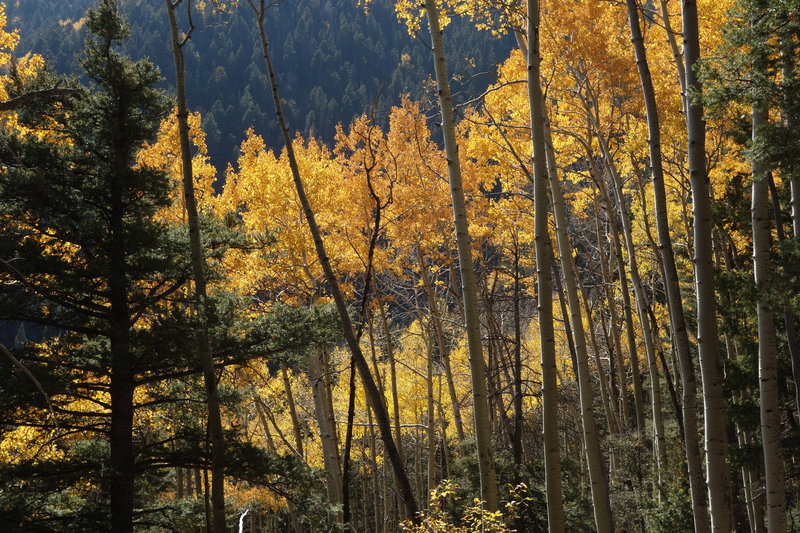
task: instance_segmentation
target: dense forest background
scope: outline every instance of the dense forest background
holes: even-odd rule
[[[328,144],[333,141],[335,126],[363,113],[373,114],[385,126],[391,108],[404,93],[416,100],[433,98],[432,87],[420,82],[432,76],[433,68],[426,43],[412,36],[399,24],[392,4],[381,1],[370,5],[368,16],[363,6],[348,0],[307,0],[281,2],[267,11],[273,57],[280,81],[289,127],[306,135],[312,133]],[[226,12],[215,11],[210,1],[195,13],[197,29],[185,53],[189,105],[201,114],[212,164],[222,172],[228,163],[236,161],[243,132],[253,125],[271,147],[279,147],[282,142],[274,114],[260,46],[251,13],[243,9]],[[8,27],[24,27],[17,52],[42,54],[56,73],[79,73],[78,59],[86,36],[85,11],[94,4],[91,0],[16,0],[7,4]],[[447,53],[455,76],[454,87],[463,102],[477,96],[496,79],[496,67],[514,46],[511,37],[493,38],[465,20],[458,20],[448,30],[450,46]],[[125,51],[135,57],[147,57],[160,68],[166,87],[174,87],[175,72],[168,38],[169,30],[164,3],[145,0],[120,1],[120,10],[137,30],[124,44]]]

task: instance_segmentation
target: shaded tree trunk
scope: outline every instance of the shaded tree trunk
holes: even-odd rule
[[[751,209],[752,220],[754,276],[758,296],[757,305],[760,416],[766,490],[767,518],[767,527],[770,533],[785,533],[787,529],[785,490],[785,469],[780,438],[781,428],[777,368],[777,352],[774,313],[770,305],[764,300],[768,296],[771,284],[771,234],[769,210],[769,194],[766,164],[757,158],[753,162],[752,204]],[[758,137],[761,128],[767,125],[767,112],[754,105],[752,117],[752,134],[754,142]]]
[[[696,399],[696,379],[690,348],[668,220],[660,135],[660,127],[656,99],[639,22],[638,5],[631,0],[627,0],[631,34],[645,104],[649,138],[649,150],[654,196],[654,204],[660,255],[664,270],[664,280],[674,347],[680,366],[682,389],[682,421],[684,441],[693,511],[695,531],[701,533],[708,531],[709,527],[701,461],[697,436]],[[669,21],[666,0],[661,0],[662,17],[673,54],[677,65],[681,91],[685,98],[686,77],[679,51]]]
[[[544,103],[541,89],[539,28],[540,18],[538,0],[527,0],[527,83],[530,114],[534,188],[534,226],[537,279],[537,294],[542,376],[542,402],[546,495],[549,532],[554,533],[563,532],[565,527],[564,518],[558,426],[558,407],[553,310],[550,238],[548,226],[547,191],[547,179],[543,109]]]
[[[194,182],[189,134],[188,118],[183,47],[188,41],[194,28],[190,18],[190,30],[180,39],[175,10],[181,2],[174,3],[170,0],[166,0],[171,34],[171,41],[176,74],[177,114],[180,140],[183,193],[189,231],[192,270],[195,283],[195,295],[197,310],[201,317],[201,325],[198,334],[198,355],[203,373],[205,387],[208,416],[208,426],[211,449],[212,486],[211,490],[213,529],[216,533],[225,532],[225,508],[224,485],[225,447],[221,416],[221,408],[208,329],[207,321],[210,309],[206,290],[205,265],[200,234],[198,213],[194,190]]]
[[[569,308],[569,322],[572,326],[579,392],[583,438],[593,504],[596,529],[597,533],[610,533],[614,530],[608,488],[608,478],[600,446],[593,405],[594,395],[592,388],[585,333],[571,244],[567,230],[567,220],[566,209],[557,172],[555,156],[546,109],[542,104],[542,122],[548,174],[556,225],[556,235]]]

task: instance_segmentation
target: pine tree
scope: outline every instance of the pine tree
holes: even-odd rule
[[[74,468],[96,460],[98,471],[83,473],[98,493],[83,500],[85,514],[75,510],[75,521],[110,525],[114,531],[133,531],[137,450],[133,437],[135,376],[145,358],[136,344],[135,324],[183,283],[185,266],[177,250],[175,233],[152,217],[170,202],[168,179],[162,171],[132,165],[141,144],[152,139],[166,109],[164,95],[153,87],[161,78],[149,61],[132,61],[115,50],[129,33],[112,0],[105,0],[88,13],[86,51],[82,64],[90,84],[79,97],[60,105],[35,102],[20,110],[20,118],[37,133],[23,136],[4,129],[0,155],[3,169],[0,185],[0,209],[5,214],[0,222],[0,257],[5,258],[0,271],[5,287],[0,296],[2,319],[16,319],[57,328],[61,335],[51,343],[30,347],[24,354],[56,392],[69,392],[72,398],[84,398],[93,406],[81,414],[62,404],[59,413],[69,417],[63,427],[97,443],[91,459],[78,457],[76,446],[67,454]],[[35,523],[46,514],[43,509],[23,517],[27,506],[20,507],[21,518]],[[68,483],[59,478],[50,493],[55,497]],[[91,508],[109,497],[110,505]],[[101,441],[108,441],[107,456]],[[16,90],[26,90],[19,81]]]

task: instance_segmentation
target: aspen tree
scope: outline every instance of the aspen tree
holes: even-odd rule
[[[648,139],[650,166],[654,196],[655,217],[661,258],[664,270],[664,281],[667,298],[674,349],[677,353],[681,368],[682,392],[682,422],[684,429],[684,445],[687,461],[690,491],[693,507],[695,529],[698,533],[708,530],[701,461],[696,433],[696,381],[690,348],[668,220],[661,147],[661,133],[656,98],[639,21],[639,6],[637,0],[626,0],[632,41],[644,99],[648,130]],[[667,8],[667,0],[661,0],[660,4],[669,42],[674,56],[679,63],[679,54],[671,28]],[[685,72],[679,67],[678,72],[682,93],[685,93]]]
[[[637,303],[637,310],[643,337],[650,376],[652,411],[654,435],[656,446],[656,454],[659,479],[665,466],[666,456],[663,422],[662,418],[659,379],[655,358],[655,349],[653,341],[653,334],[649,317],[647,313],[649,306],[640,275],[632,234],[631,222],[625,206],[621,180],[605,140],[602,135],[598,135],[598,140],[603,154],[606,159],[606,165],[607,173],[610,177],[612,187],[623,228],[623,238],[628,257],[629,270]],[[636,405],[637,415],[637,428],[643,433],[644,421],[644,411],[640,395]],[[634,373],[638,372],[638,365],[634,365]],[[631,357],[638,359],[638,355],[634,352]],[[634,385],[638,382],[637,376],[634,376]],[[644,434],[640,433],[640,439]],[[629,316],[625,319],[630,320]]]
[[[732,496],[728,457],[727,433],[722,384],[722,363],[719,347],[715,285],[714,281],[710,183],[706,165],[706,135],[702,104],[696,97],[702,94],[702,85],[698,77],[696,68],[700,57],[698,18],[696,0],[681,0],[684,47],[684,67],[687,89],[693,96],[686,95],[686,120],[688,139],[687,151],[692,197],[695,291],[696,289],[698,331],[697,336],[704,404],[704,433],[709,504],[712,532],[717,533],[728,533],[732,528]],[[686,433],[690,433],[692,425],[686,425]]]
[[[486,368],[482,347],[478,301],[478,288],[474,270],[458,148],[455,133],[455,122],[438,7],[435,0],[426,0],[424,6],[427,17],[433,48],[434,62],[439,99],[453,210],[460,271],[473,394],[474,429],[475,433],[481,486],[481,497],[489,511],[496,511],[498,507],[498,497],[494,463],[491,445]]]
[[[391,433],[391,427],[385,402],[376,385],[370,369],[356,337],[346,304],[337,279],[332,269],[315,215],[308,200],[294,153],[292,140],[284,117],[275,73],[273,67],[264,22],[266,2],[262,0],[256,5],[255,0],[247,0],[256,16],[261,45],[266,64],[278,121],[284,141],[296,191],[303,209],[303,213],[313,238],[317,255],[342,322],[343,332],[375,416],[388,457],[393,466],[396,482],[408,516],[415,524],[419,520],[416,501],[404,467]]]
[[[462,423],[460,406],[454,385],[452,369],[450,361],[450,350],[445,342],[442,327],[442,323],[436,300],[436,295],[433,289],[424,259],[422,255],[420,245],[417,245],[417,256],[420,273],[430,309],[432,326],[434,330],[436,341],[438,347],[446,377],[456,429],[457,436],[459,443],[464,440],[464,432]]]
[[[577,364],[577,372],[583,433],[594,511],[596,529],[598,533],[610,532],[614,530],[608,490],[608,480],[600,445],[593,406],[594,396],[592,389],[587,347],[571,245],[567,231],[566,208],[558,175],[549,120],[543,104],[542,111],[547,168],[555,218],[558,247],[570,311],[570,321],[574,330],[574,339]]]
[[[769,303],[764,300],[771,286],[771,218],[769,214],[769,188],[767,176],[768,168],[766,163],[756,154],[752,163],[752,188],[751,209],[753,240],[754,279],[758,293],[757,308],[758,334],[758,361],[760,418],[766,491],[766,508],[767,528],[770,533],[785,533],[787,528],[785,483],[786,475],[781,444],[781,417],[778,391],[777,352],[774,313]],[[768,121],[768,115],[757,98],[752,109],[752,141],[757,142]],[[755,68],[763,67],[764,59],[757,54]]]
[[[540,43],[539,39],[540,9],[538,0],[527,0],[527,84],[531,123],[531,140],[532,144],[534,191],[534,223],[539,329],[541,353],[542,381],[542,400],[548,529],[552,533],[564,532],[564,520],[560,454],[557,418],[558,408],[556,380],[555,342],[553,329],[552,286],[550,259],[547,199],[547,178],[543,111],[544,107],[540,75]]]

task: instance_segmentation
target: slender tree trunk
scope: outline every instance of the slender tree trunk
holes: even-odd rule
[[[644,407],[642,396],[641,378],[638,352],[633,323],[630,294],[624,260],[622,256],[622,245],[619,235],[619,220],[623,219],[623,232],[627,233],[630,229],[625,226],[625,216],[621,190],[617,197],[617,207],[620,212],[620,219],[618,219],[605,183],[598,181],[599,186],[607,207],[613,256],[616,264],[622,300],[623,316],[626,332],[631,367],[635,414],[635,425],[639,439],[644,437]],[[595,125],[597,137],[604,157],[606,173],[612,179],[612,188],[616,189],[616,171],[603,137]],[[628,249],[629,267],[632,281],[636,286],[635,276],[638,281],[638,267],[635,260],[635,251]],[[643,331],[649,332],[649,324],[642,323]],[[623,404],[623,408],[627,410],[627,404]],[[629,260],[633,253],[633,261]],[[624,368],[620,361],[620,369]]]
[[[436,442],[436,425],[433,378],[434,359],[433,342],[430,333],[425,334],[426,340],[427,355],[426,382],[427,432],[426,436],[427,444],[427,481],[428,495],[436,486],[435,454]]]
[[[728,458],[727,428],[723,397],[721,360],[719,348],[715,286],[714,279],[710,186],[705,159],[705,127],[702,104],[692,98],[686,105],[686,118],[688,137],[688,160],[693,202],[695,284],[697,299],[698,345],[704,405],[705,445],[710,513],[712,530],[716,533],[728,533],[732,528],[732,494]],[[700,54],[698,21],[696,0],[682,0],[682,9],[685,73],[688,92],[698,95],[702,94],[702,86],[697,77],[696,68]],[[688,436],[692,426],[687,424],[686,431]]]
[[[631,0],[627,0],[632,38],[645,104],[648,128],[650,157],[656,221],[661,259],[664,267],[664,279],[674,347],[680,366],[682,389],[682,422],[695,529],[697,533],[709,532],[709,523],[697,433],[696,402],[696,379],[690,348],[668,220],[667,206],[661,150],[660,129],[655,93],[640,28],[638,15],[631,15],[631,7],[638,13],[638,5],[630,6]],[[662,17],[673,54],[677,64],[681,91],[685,101],[686,77],[681,56],[671,27],[666,0],[661,0]]]
[[[763,514],[761,506],[756,499],[756,495],[760,488],[760,481],[757,471],[747,465],[743,465],[741,470],[743,486],[750,526],[751,533],[764,533],[763,520]],[[747,432],[737,425],[736,430],[738,443],[742,447],[753,446],[752,440],[747,433]]]
[[[278,86],[269,51],[268,41],[264,27],[265,1],[261,0],[257,8],[253,0],[247,0],[258,17],[258,26],[263,52],[267,67],[276,113],[285,144],[296,191],[312,236],[319,261],[324,273],[342,322],[344,336],[362,380],[367,398],[375,414],[377,424],[389,459],[392,464],[399,493],[404,502],[407,515],[416,524],[419,520],[416,501],[401,458],[393,439],[390,422],[384,399],[380,394],[355,334],[347,306],[327,255],[318,224],[306,194],[293,148],[291,136],[283,114],[282,107],[278,91]]]
[[[783,314],[785,331],[791,363],[793,380],[795,384],[795,406],[798,416],[800,416],[800,384],[800,365],[800,347],[795,329],[795,316],[789,307],[783,306]],[[771,173],[768,173],[768,181],[772,202],[774,221],[775,219],[777,237],[779,241],[786,240],[786,234],[784,232],[778,192]]]
[[[578,283],[578,288],[582,297],[586,311],[586,317],[589,334],[589,338],[597,369],[597,374],[600,385],[601,398],[610,432],[613,436],[620,433],[619,423],[615,412],[610,402],[610,398],[609,387],[599,354],[600,350],[595,335],[595,326],[587,295],[582,280],[578,274],[577,269],[573,261],[573,275]]]
[[[434,62],[442,120],[442,126],[453,207],[457,246],[459,258],[470,368],[472,382],[474,423],[481,487],[481,497],[489,511],[496,511],[498,507],[497,485],[491,444],[485,362],[483,356],[478,305],[478,291],[472,259],[471,246],[458,150],[455,133],[455,124],[442,33],[440,26],[438,8],[435,0],[426,0],[424,5],[427,16],[433,48]]]
[[[403,450],[402,447],[402,436],[400,422],[400,413],[398,392],[397,385],[397,377],[393,343],[391,331],[389,327],[388,320],[383,303],[380,303],[379,310],[382,325],[386,339],[386,353],[390,368],[390,382],[392,398],[393,414],[394,419],[395,439],[397,444],[398,452],[402,457]]]
[[[598,137],[608,168],[623,230],[623,236],[628,258],[629,270],[637,305],[637,314],[640,322],[647,360],[650,379],[653,426],[653,433],[656,449],[657,468],[659,479],[666,464],[666,455],[663,422],[661,408],[661,399],[660,380],[657,369],[652,329],[648,314],[649,302],[640,277],[635,247],[633,241],[631,222],[625,204],[621,180],[604,139]],[[644,437],[644,411],[640,389],[636,401],[637,419],[637,427],[640,433],[640,437]],[[634,385],[639,382],[638,376],[634,376]],[[637,12],[633,10],[633,17],[639,16]],[[634,374],[636,374],[638,365],[634,365]],[[633,356],[632,361],[638,360],[638,356]],[[626,0],[629,4],[635,0]]]
[[[561,190],[561,184],[558,178],[556,162],[546,108],[542,105],[542,120],[544,148],[546,153],[547,169],[556,225],[556,232],[559,254],[570,312],[569,321],[573,329],[573,333],[583,433],[596,528],[597,533],[610,533],[614,531],[608,489],[608,479],[600,446],[593,405],[594,397],[591,382],[591,373],[588,362],[588,353],[582,315],[571,245],[567,229],[566,207]]]
[[[679,86],[681,92],[684,114],[686,110],[686,77],[684,67],[683,55],[678,45],[676,37],[676,33],[672,28],[671,20],[667,4],[669,0],[660,0],[660,9],[663,25],[677,71]]]
[[[431,314],[431,320],[445,373],[450,397],[459,445],[465,439],[459,402],[453,378],[452,369],[450,362],[450,351],[444,339],[442,328],[441,320],[435,293],[427,271],[427,267],[419,247],[417,247],[417,255],[418,263]]]
[[[195,199],[191,149],[190,147],[183,47],[188,41],[194,26],[189,31],[183,39],[180,38],[175,11],[177,4],[173,4],[172,0],[166,0],[170,26],[173,55],[176,73],[177,113],[181,152],[183,193],[189,231],[192,270],[195,283],[195,294],[197,309],[201,316],[201,325],[198,334],[198,355],[203,373],[206,395],[211,452],[212,485],[211,490],[213,529],[215,533],[225,532],[225,508],[224,485],[225,447],[221,415],[221,407],[216,378],[207,322],[210,309],[207,294],[204,268],[205,264],[201,241],[197,204]]]
[[[598,251],[600,255],[600,263],[604,289],[606,294],[607,305],[610,316],[611,343],[606,342],[609,348],[610,370],[613,392],[614,372],[615,366],[619,385],[619,395],[614,398],[619,415],[621,433],[629,430],[629,417],[626,372],[623,360],[620,332],[617,327],[619,321],[616,303],[613,294],[613,284],[606,259],[601,229],[598,203],[595,201],[595,209],[598,214],[596,218],[596,228],[598,243]]]
[[[541,89],[539,28],[540,18],[538,0],[527,0],[527,82],[530,113],[534,187],[534,226],[537,279],[537,293],[542,375],[542,400],[545,474],[548,526],[550,533],[561,533],[565,529],[558,426],[558,404],[552,293],[550,236],[548,227],[547,180],[544,123],[544,103]]]
[[[514,343],[513,386],[514,398],[513,402],[514,408],[514,425],[512,441],[512,450],[514,461],[518,467],[522,465],[523,457],[523,431],[524,423],[522,381],[522,332],[520,308],[521,291],[519,257],[519,245],[515,234],[514,245],[514,290],[513,299]],[[519,482],[519,474],[515,473],[515,482]]]
[[[322,347],[317,347],[312,353],[309,359],[309,377],[311,382],[316,416],[319,428],[323,455],[323,463],[327,476],[327,489],[330,502],[336,504],[342,504],[342,471],[339,453],[339,447],[334,418],[331,408],[331,400],[328,396],[327,377],[323,360]]]
[[[295,447],[300,458],[304,458],[302,431],[297,414],[291,386],[285,361],[281,360],[280,364],[281,368],[281,374],[284,386],[284,390],[287,403],[289,410],[292,423],[295,441]]]
[[[771,234],[769,211],[769,194],[766,164],[756,158],[753,162],[752,202],[753,254],[755,283],[758,293],[757,310],[758,328],[759,382],[760,416],[765,473],[768,530],[772,533],[785,533],[787,529],[785,490],[785,470],[780,439],[781,428],[777,368],[777,354],[774,312],[765,300],[768,296],[771,284],[770,268]],[[762,132],[758,131],[767,124],[767,112],[754,106],[752,118],[752,133],[754,142]]]

